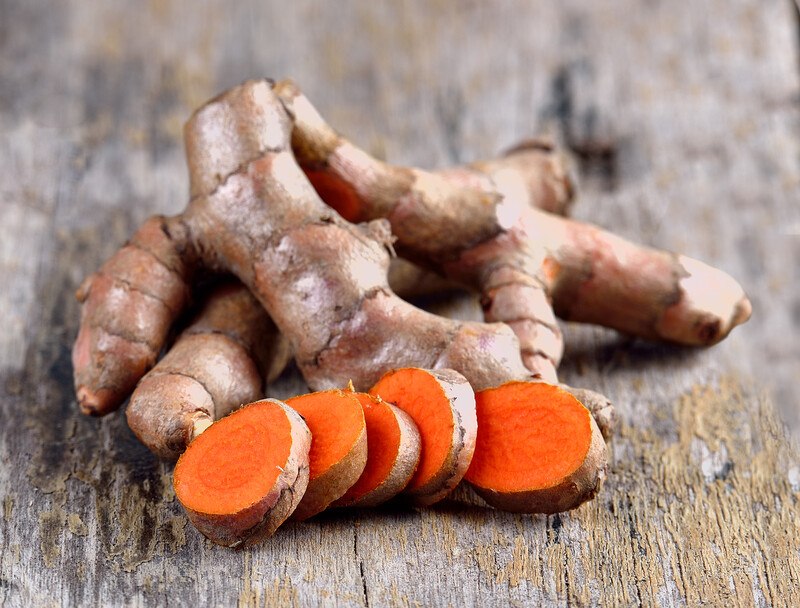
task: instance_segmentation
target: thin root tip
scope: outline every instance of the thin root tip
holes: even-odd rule
[[[545,137],[531,137],[518,142],[508,149],[503,152],[503,156],[510,156],[518,153],[532,151],[541,151],[547,153],[551,152],[555,150],[555,143],[551,138]]]
[[[101,389],[96,392],[91,390],[85,386],[81,385],[75,389],[80,410],[83,414],[97,417],[104,416],[115,409],[112,398],[112,394],[108,391]]]
[[[698,334],[700,345],[709,346],[715,345],[725,339],[735,327],[744,323],[749,319],[752,313],[752,306],[748,298],[743,294],[741,298],[735,305],[727,323],[720,317],[716,317],[712,321],[702,325]]]
[[[731,321],[731,329],[736,326],[744,323],[748,321],[752,314],[752,305],[747,296],[743,296],[736,306]]]

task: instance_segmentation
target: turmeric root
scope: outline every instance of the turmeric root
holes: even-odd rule
[[[364,413],[360,402],[352,393],[339,390],[329,390],[290,398],[285,402],[304,418],[312,434],[311,452],[309,457],[310,475],[307,491],[292,516],[293,520],[305,520],[321,512],[347,492],[357,481],[364,470],[367,460],[367,433]]]
[[[231,547],[254,543],[271,535],[295,509],[303,496],[308,482],[311,435],[303,419],[293,410],[277,400],[268,399],[250,404],[214,423],[192,442],[177,462],[174,473],[174,487],[176,496],[198,530],[215,543]]]
[[[418,427],[421,441],[421,451],[419,464],[405,491],[415,505],[422,506],[431,505],[445,497],[462,479],[471,461],[474,449],[477,426],[474,393],[464,376],[452,370],[427,370],[415,368],[406,368],[389,371],[369,392],[395,405],[408,414]]]
[[[562,389],[544,383],[512,382],[476,394],[478,430],[474,457],[465,478],[489,504],[506,511],[530,513],[557,513],[575,508],[595,496],[605,478],[607,465],[606,446],[590,412],[573,396]]]
[[[419,431],[410,416],[395,406],[367,393],[353,393],[362,405],[366,424],[368,453],[365,468],[358,480],[334,505],[344,507],[370,507],[378,505],[394,497],[407,486],[419,463],[421,445]]]
[[[84,302],[81,327],[73,353],[77,391],[83,411],[100,415],[114,408],[152,363],[163,344],[169,326],[181,309],[187,282],[200,269],[235,274],[262,304],[290,344],[302,374],[313,390],[344,386],[351,378],[358,390],[369,388],[389,369],[410,365],[457,369],[478,389],[530,376],[520,358],[519,345],[512,331],[504,325],[453,321],[421,311],[397,297],[386,284],[391,236],[385,219],[354,227],[323,203],[295,161],[290,145],[292,121],[267,81],[250,81],[221,95],[198,110],[186,125],[185,136],[192,198],[185,212],[173,218],[152,218],[135,238],[86,282],[80,293]],[[136,255],[135,271],[126,261]]]
[[[690,258],[639,246],[589,225],[561,218],[535,208],[532,183],[551,174],[527,161],[509,167],[497,162],[473,167],[472,172],[455,172],[450,176],[388,165],[368,155],[331,129],[294,84],[285,80],[274,87],[294,119],[293,144],[297,158],[325,200],[348,220],[390,219],[399,252],[414,261],[424,263],[452,279],[475,288],[482,296],[486,321],[508,322],[519,338],[526,367],[551,383],[556,381],[555,369],[563,351],[562,336],[550,306],[565,320],[596,323],[637,336],[691,345],[712,345],[725,337],[732,328],[750,318],[750,304],[741,287],[729,275]],[[533,168],[527,180],[524,176],[527,168]]]
[[[84,414],[103,415],[119,407],[145,372],[153,366],[173,323],[188,301],[190,292],[189,284],[194,275],[194,260],[183,258],[185,232],[169,233],[169,220],[156,216],[147,220],[127,244],[110,258],[97,272],[89,276],[78,289],[77,298],[82,304],[80,329],[72,353],[76,392],[80,407]]]
[[[206,300],[193,322],[180,336],[163,359],[142,378],[132,395],[126,413],[129,426],[139,439],[158,456],[169,459],[177,458],[192,439],[216,420],[243,404],[257,400],[264,395],[264,382],[271,382],[283,370],[291,355],[288,343],[280,334],[263,309],[244,286],[237,282],[229,281],[216,287]]]

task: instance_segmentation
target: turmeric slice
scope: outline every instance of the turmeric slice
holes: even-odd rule
[[[365,418],[360,402],[350,393],[335,389],[307,394],[288,399],[287,403],[303,417],[311,430],[312,440],[309,460],[310,464],[310,479],[306,493],[293,515],[292,520],[305,520],[321,512],[353,486],[362,474],[367,460],[367,436]]]
[[[368,450],[367,462],[363,472],[356,483],[334,504],[338,506],[370,507],[378,505],[394,497],[407,486],[419,462],[421,445],[419,431],[410,416],[397,407],[366,393],[353,393],[363,408],[366,425]]]
[[[595,496],[606,476],[607,454],[605,442],[590,412],[572,395],[560,387],[538,382],[510,382],[499,387],[478,392],[476,398],[478,425],[477,442],[473,459],[465,478],[490,505],[503,510],[528,513],[554,513],[573,509]]]
[[[460,481],[469,466],[475,446],[477,427],[474,393],[470,385],[462,375],[452,370],[427,370],[416,368],[405,368],[387,372],[369,392],[395,405],[409,415],[418,427],[421,440],[421,452],[419,465],[405,491],[414,504],[421,506],[431,505],[445,497]]]
[[[309,456],[311,437],[308,427],[297,413],[280,401],[269,399],[247,405],[213,424],[195,439],[180,457],[175,468],[173,482],[176,495],[191,521],[200,532],[217,544],[232,547],[254,543],[273,534],[276,530],[296,508],[306,489],[309,477]]]

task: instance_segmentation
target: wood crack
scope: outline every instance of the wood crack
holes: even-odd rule
[[[361,583],[361,587],[364,605],[367,608],[369,608],[369,604],[368,587],[365,575],[364,562],[358,550],[358,531],[359,523],[356,516],[353,520],[353,548],[355,556],[359,566],[359,571]]]

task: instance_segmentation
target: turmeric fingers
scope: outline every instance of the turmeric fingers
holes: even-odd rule
[[[155,216],[146,221],[129,242],[116,253],[96,272],[84,280],[76,295],[82,306],[80,328],[72,353],[76,392],[81,412],[92,415],[104,415],[118,408],[145,372],[154,365],[172,324],[188,302],[195,261],[191,255],[183,255],[185,232],[167,218]]]
[[[184,330],[162,360],[141,379],[131,397],[126,413],[129,427],[148,448],[162,458],[176,459],[192,439],[216,420],[243,404],[255,401],[263,396],[265,382],[271,382],[283,370],[291,355],[287,341],[280,334],[263,309],[243,285],[229,280],[214,287],[191,324]]]
[[[515,510],[549,512],[572,508],[594,495],[606,474],[604,436],[613,424],[613,407],[597,393],[553,385],[564,342],[555,316],[600,324],[646,338],[698,345],[714,344],[750,315],[750,305],[740,286],[727,275],[692,259],[638,246],[597,228],[557,216],[567,210],[574,192],[563,161],[549,145],[529,141],[499,159],[436,172],[392,166],[376,160],[334,132],[293,84],[250,80],[208,102],[191,117],[184,130],[191,197],[183,214],[152,218],[80,288],[81,325],[73,351],[76,390],[81,410],[99,416],[116,408],[139,382],[127,414],[132,429],[154,452],[166,457],[181,455],[175,477],[176,492],[193,522],[214,541],[234,546],[271,533],[286,517],[308,518],[331,504],[375,504],[402,491],[419,505],[439,501],[465,476],[491,504]],[[394,247],[404,257],[480,294],[486,323],[455,321],[424,312],[398,297],[386,279]],[[281,402],[261,401],[223,417],[241,403],[261,397],[264,377],[289,349],[313,393],[292,400],[309,424]],[[235,275],[243,285],[219,290],[158,364],[154,365],[199,276]],[[379,394],[386,403],[339,390],[351,379],[356,390]],[[278,331],[289,346],[267,354],[267,345],[279,345]],[[405,281],[421,286],[420,275],[412,271]],[[510,453],[520,469],[504,467]]]
[[[506,326],[448,320],[419,310],[396,296],[387,285],[388,248],[392,238],[384,219],[357,227],[347,222],[321,200],[296,163],[290,147],[291,120],[267,81],[251,81],[231,90],[201,108],[185,126],[192,198],[184,214],[165,220],[170,235],[179,234],[181,246],[173,248],[179,260],[195,268],[232,272],[249,288],[290,343],[299,368],[312,389],[339,388],[351,379],[359,390],[371,387],[388,369],[405,365],[457,368],[478,389],[527,375],[514,334]],[[84,306],[83,327],[91,328],[136,296],[132,291],[123,292],[118,300],[95,294],[90,286],[89,305]],[[93,343],[84,350],[80,338],[76,349],[87,354],[77,358],[76,374],[83,389],[83,361],[101,361]],[[155,353],[164,341],[161,333],[151,339]],[[118,318],[121,325],[139,319],[130,316]],[[140,265],[157,264],[156,260],[143,259]],[[164,298],[155,285],[154,299]],[[147,366],[143,363],[135,371],[142,374]]]
[[[639,246],[592,226],[552,215],[543,210],[555,207],[547,201],[569,199],[570,186],[556,162],[533,162],[537,149],[524,146],[505,160],[475,165],[469,170],[433,173],[411,168],[395,167],[374,158],[334,131],[291,81],[278,82],[275,89],[294,118],[292,141],[298,160],[327,203],[352,220],[388,219],[397,238],[398,252],[480,292],[486,320],[507,322],[519,337],[526,367],[552,383],[557,379],[555,371],[563,351],[563,340],[550,304],[563,319],[596,323],[641,337],[692,345],[712,345],[750,316],[750,304],[742,289],[731,277],[696,260]]]
[[[99,414],[113,408],[151,364],[162,346],[170,323],[184,303],[177,296],[185,286],[186,268],[229,271],[249,288],[291,344],[298,366],[313,390],[343,386],[351,377],[357,388],[368,389],[386,370],[403,365],[457,368],[478,388],[527,375],[513,333],[505,326],[453,321],[426,313],[401,300],[389,288],[386,280],[391,234],[384,220],[355,227],[322,202],[296,163],[290,147],[291,120],[267,81],[251,81],[231,90],[200,109],[185,126],[192,199],[183,215],[150,221],[170,255],[168,267],[157,255],[143,254],[137,266],[139,274],[165,274],[162,282],[150,281],[147,296],[120,269],[116,255],[82,291],[85,302],[74,358],[79,399],[85,409]],[[135,365],[105,367],[116,347],[105,345],[102,332],[126,337],[135,348],[146,344],[146,353],[138,357]],[[120,285],[111,295],[98,279],[109,275]],[[97,396],[107,392],[112,387],[114,397],[98,407]],[[143,298],[149,308],[138,306]]]

